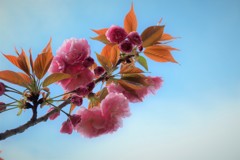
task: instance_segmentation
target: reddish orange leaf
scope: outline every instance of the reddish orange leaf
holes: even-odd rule
[[[137,26],[138,24],[136,16],[134,10],[134,8],[133,3],[131,7],[131,8],[127,15],[125,16],[124,23],[124,29],[125,29],[127,33],[134,31],[138,30],[137,29]]]
[[[120,57],[120,51],[118,45],[113,45],[115,46],[112,46],[111,50],[110,54],[111,52],[110,56],[110,60],[113,66],[115,66],[117,63]]]
[[[134,66],[134,64],[130,63],[128,64],[124,64],[122,65],[120,70],[120,74],[125,74],[136,73],[140,73],[144,72],[140,69]]]
[[[17,54],[19,55],[17,56],[15,56],[3,54],[9,61],[20,69],[22,70],[29,75],[30,73],[30,64],[28,58],[25,53],[23,49],[20,55],[16,49],[15,49]]]
[[[50,65],[53,58],[51,46],[51,38],[47,45],[43,50],[41,54],[38,55],[34,63],[34,71],[38,79],[41,79],[46,73]]]
[[[160,41],[169,41],[175,39],[175,38],[170,35],[171,34],[163,33],[161,38]]]
[[[108,44],[104,46],[101,53],[102,56],[107,57],[109,58],[111,54],[112,44]]]
[[[70,115],[72,112],[76,107],[76,105],[71,103],[70,111]]]
[[[151,59],[157,62],[172,62],[177,63],[173,57],[170,52],[171,51],[167,49],[163,49],[161,46],[157,46],[158,45],[154,46],[150,46],[148,47],[144,50],[144,54]]]
[[[96,34],[101,35],[105,35],[106,31],[107,33],[108,28],[104,28],[102,29],[96,30],[92,29],[92,32],[93,30]]]
[[[106,71],[109,71],[112,67],[112,65],[110,61],[108,60],[110,59],[108,59],[104,56],[97,54],[96,55],[99,62]]]
[[[0,79],[1,79],[8,82],[18,85],[25,87],[30,81],[30,79],[25,77],[29,77],[23,73],[19,73],[8,70],[3,70],[5,71],[0,71]]]
[[[17,72],[18,75],[22,77],[22,79],[25,79],[23,80],[27,83],[25,84],[30,84],[31,82],[31,80],[29,76],[23,73],[19,72]]]
[[[101,42],[105,44],[106,44],[110,43],[106,37],[105,35],[99,35],[96,37],[92,37],[91,39],[100,41]]]
[[[143,31],[143,34],[142,32],[141,37],[143,42],[142,46],[145,47],[147,47],[153,45],[158,42],[161,38],[163,33],[164,27],[165,26],[153,26],[149,27]]]

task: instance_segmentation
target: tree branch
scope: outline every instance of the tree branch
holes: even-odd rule
[[[50,116],[56,112],[57,112],[63,108],[70,103],[70,100],[66,100],[55,109],[41,117],[38,118],[34,120],[35,119],[32,119],[26,123],[16,128],[9,130],[4,131],[6,132],[0,133],[0,140],[3,140],[14,135],[24,132],[25,130],[41,122],[43,122],[47,121],[49,116]]]

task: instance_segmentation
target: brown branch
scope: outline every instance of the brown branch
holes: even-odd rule
[[[35,119],[32,119],[26,123],[16,128],[9,130],[4,131],[6,132],[0,133],[0,140],[3,140],[14,135],[24,132],[25,130],[41,122],[43,122],[47,121],[49,116],[56,112],[57,112],[63,108],[70,103],[70,100],[66,100],[55,109],[41,117],[38,118],[34,120]]]

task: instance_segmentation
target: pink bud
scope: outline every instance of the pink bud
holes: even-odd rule
[[[6,108],[5,103],[1,102],[0,103],[0,112],[3,112]]]
[[[108,40],[113,43],[119,43],[123,41],[127,36],[127,34],[125,30],[121,27],[114,25],[113,25],[107,30],[106,34],[105,34]]]
[[[79,123],[81,122],[81,116],[77,114],[72,114],[74,115],[71,115],[70,119],[72,124],[74,127]]]
[[[60,111],[56,112],[49,116],[49,119],[52,120],[56,119],[60,114]],[[52,107],[48,110],[48,113],[54,110],[56,108]]]
[[[94,74],[97,76],[99,76],[103,74],[105,70],[104,69],[103,67],[99,66],[94,69]]]
[[[0,96],[2,96],[5,92],[5,87],[4,83],[0,82]]]
[[[87,86],[88,91],[90,92],[94,89],[95,85],[95,83],[94,82],[90,82]]]
[[[76,89],[75,93],[80,96],[86,96],[89,92],[87,88],[83,87],[80,87]]]
[[[71,99],[71,103],[72,103],[78,106],[81,106],[83,101],[82,97],[81,97],[77,95],[73,95]]]
[[[122,52],[129,53],[131,52],[133,48],[133,44],[128,40],[127,39],[123,41],[119,44],[119,47]]]
[[[142,44],[142,40],[140,34],[139,36],[138,32],[134,31],[132,32],[130,32],[127,37],[129,39],[132,44],[139,46]]]
[[[68,118],[68,120],[63,122],[62,125],[61,129],[60,130],[61,133],[64,133],[71,134],[73,130],[73,127],[71,122]]]
[[[83,66],[87,68],[94,64],[94,59],[92,57],[88,57],[84,60],[83,65]]]

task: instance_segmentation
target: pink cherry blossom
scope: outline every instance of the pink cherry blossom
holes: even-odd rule
[[[101,103],[101,107],[103,115],[106,117],[117,117],[122,118],[130,116],[130,113],[128,101],[126,97],[121,93],[109,93]]]
[[[105,34],[108,40],[113,43],[119,43],[123,41],[127,36],[127,34],[125,30],[121,27],[114,25],[113,25],[107,30],[106,34]]]
[[[81,97],[77,95],[73,95],[71,98],[71,103],[76,105],[77,106],[81,106],[83,101],[82,97]]]
[[[5,103],[1,102],[0,103],[0,112],[5,111],[3,110],[7,110],[6,109]]]
[[[76,127],[77,124],[81,122],[81,116],[77,114],[74,114],[70,116],[70,119],[73,126]]]
[[[108,90],[108,92],[118,93],[122,93],[129,101],[134,103],[143,101],[144,97],[150,93],[155,94],[157,90],[161,87],[162,83],[162,79],[159,77],[152,77],[148,76],[147,79],[149,86],[147,86],[141,89],[135,90],[137,95],[137,96],[134,95],[127,91],[122,87],[120,85],[114,84],[113,83],[107,86]]]
[[[102,116],[102,112],[101,112],[100,108],[96,107],[89,109],[84,108],[82,107],[81,109],[77,111],[77,114],[81,116],[81,122],[77,124],[77,125],[75,128],[77,131],[78,132],[84,136],[90,138],[98,136],[102,134],[106,133],[106,119]]]
[[[5,87],[4,83],[0,82],[0,96],[2,96],[5,92]]]
[[[139,46],[142,44],[142,40],[140,34],[139,36],[138,32],[134,31],[132,32],[130,32],[127,37],[129,39],[132,44]]]
[[[65,91],[71,91],[76,89],[80,87],[85,87],[88,83],[92,81],[94,77],[94,74],[87,68],[82,69],[78,70],[81,67],[77,66],[71,66],[73,67],[69,67],[66,73],[68,73],[72,75],[72,77],[68,79],[65,79],[59,82],[59,84],[63,87]],[[69,69],[71,68],[72,70]]]
[[[49,119],[52,120],[56,119],[60,114],[59,110],[58,112],[56,112],[49,116]],[[56,108],[52,107],[48,110],[48,113],[55,109]]]
[[[82,65],[83,63],[83,66],[87,68],[94,64],[94,59],[92,57],[88,57],[83,61]]]
[[[73,38],[65,40],[61,47],[57,50],[57,55],[58,55],[63,58],[64,61],[69,64],[74,64],[79,63],[83,61],[89,56],[90,56],[90,47],[86,39],[82,39]]]
[[[119,44],[119,47],[122,52],[128,53],[132,52],[133,46],[133,44],[127,39],[123,41]]]
[[[73,128],[72,122],[68,119],[68,120],[63,122],[62,125],[62,126],[60,130],[61,134],[62,133],[72,134]]]
[[[53,59],[49,69],[49,72],[54,73],[60,72],[64,72],[66,64],[65,63],[63,59],[61,59],[63,58],[59,56],[55,56]]]

